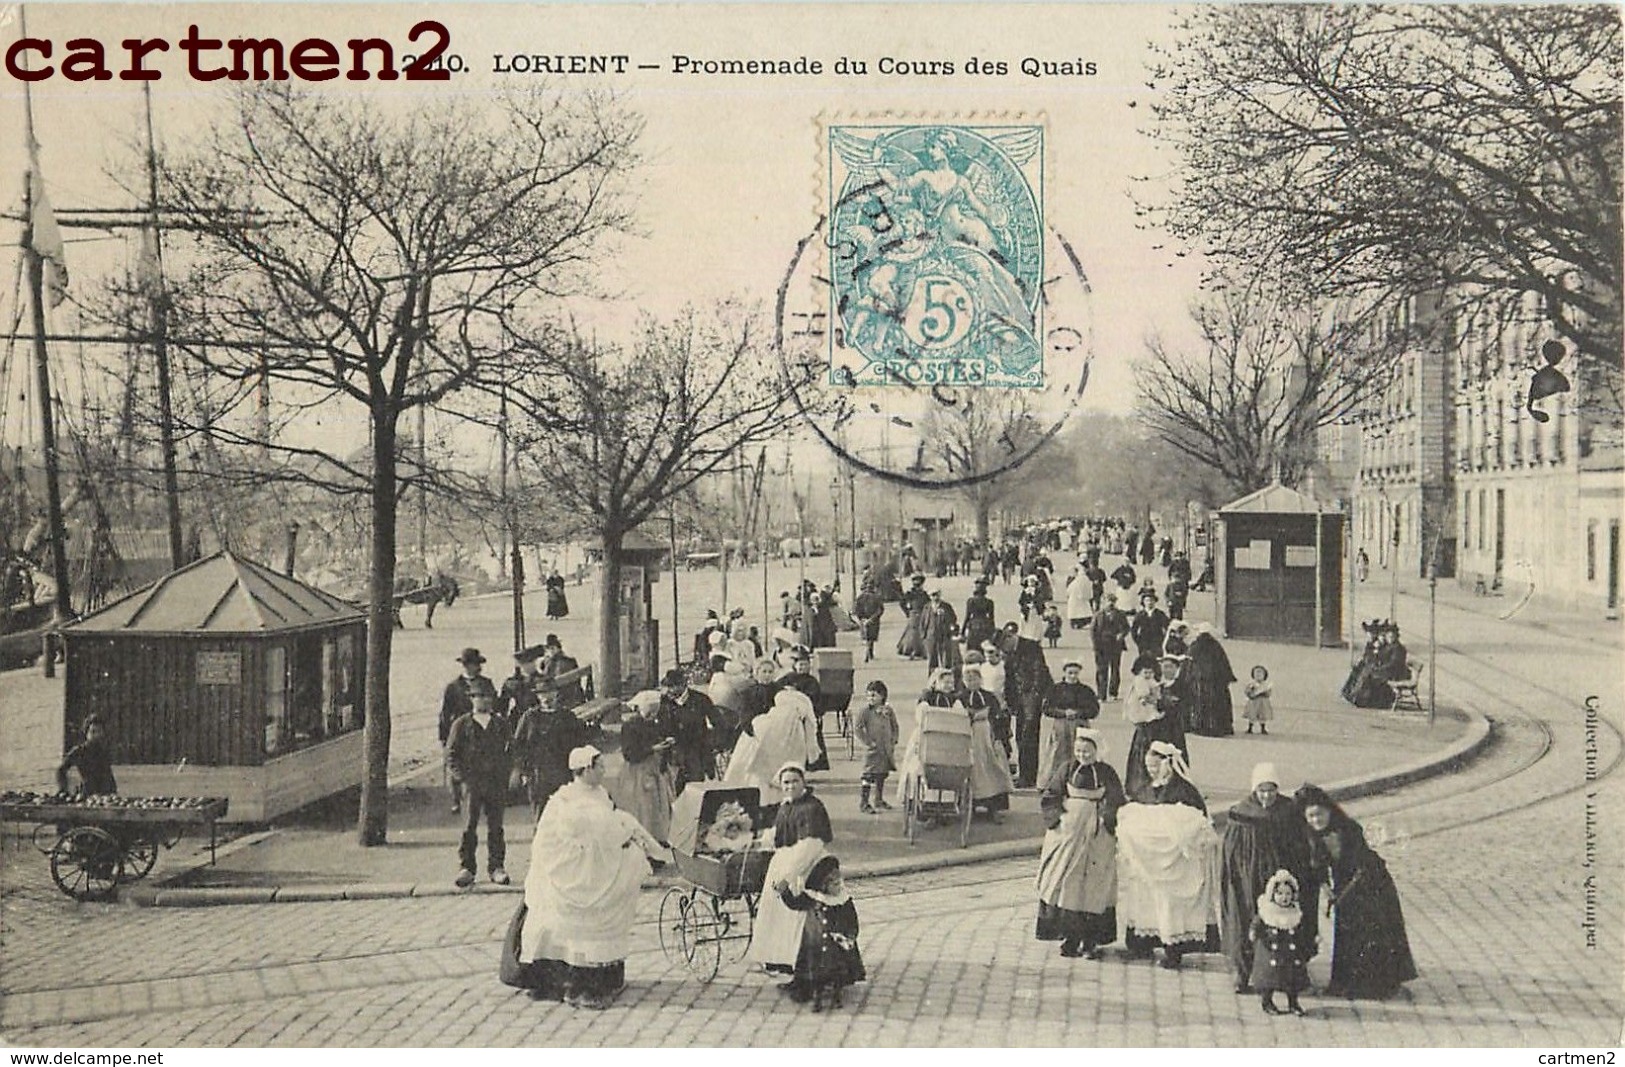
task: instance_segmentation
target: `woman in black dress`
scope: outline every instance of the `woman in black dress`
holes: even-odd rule
[[[1393,995],[1403,983],[1417,977],[1396,887],[1381,857],[1366,842],[1361,825],[1347,815],[1323,790],[1306,784],[1295,795],[1308,829],[1312,870],[1329,886],[1334,917],[1331,979],[1326,991],[1332,996],[1383,999]]]

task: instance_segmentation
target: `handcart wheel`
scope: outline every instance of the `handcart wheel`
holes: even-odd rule
[[[680,887],[671,887],[663,897],[659,906],[658,919],[659,940],[663,953],[670,963],[684,962],[681,929],[684,914],[688,908],[688,890]]]
[[[904,791],[902,807],[904,823],[905,838],[912,845],[915,841],[918,833],[920,784],[917,777],[906,783]]]
[[[704,984],[714,980],[720,968],[722,957],[721,930],[712,909],[696,899],[682,913],[680,928],[682,953],[690,972]]]
[[[125,844],[123,852],[123,878],[127,881],[136,881],[148,876],[157,861],[160,846],[159,841],[143,834],[131,837]]]
[[[123,873],[123,849],[113,837],[100,827],[79,826],[71,829],[60,838],[50,857],[50,868],[53,879],[63,893],[81,901],[110,898]]]
[[[969,838],[974,806],[971,781],[968,775],[959,791],[960,813],[960,847],[967,847]]]

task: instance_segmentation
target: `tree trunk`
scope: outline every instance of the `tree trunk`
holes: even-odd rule
[[[391,735],[390,670],[393,630],[392,603],[396,565],[397,502],[396,495],[396,432],[394,412],[373,411],[372,531],[364,708],[364,762],[358,830],[359,845],[367,848],[386,844],[388,817],[388,767]]]
[[[599,696],[621,696],[622,669],[619,626],[622,534],[605,530],[602,534],[603,562],[600,573],[600,589],[598,619],[598,664],[595,672],[596,690]]]
[[[975,508],[975,521],[976,539],[984,547],[989,541],[992,501],[983,496],[978,495],[974,502]]]

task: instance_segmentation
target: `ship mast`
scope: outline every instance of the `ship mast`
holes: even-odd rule
[[[143,82],[147,143],[146,160],[153,263],[153,277],[146,279],[150,304],[150,323],[157,374],[160,410],[160,438],[171,567],[178,570],[186,563],[180,511],[171,392],[171,375],[167,349],[167,313],[168,297],[163,278],[161,234],[157,193],[157,169],[150,82]]]
[[[44,460],[52,571],[55,587],[53,610],[55,622],[62,625],[72,617],[65,525],[60,488],[59,466],[47,349],[44,286],[45,258],[36,245],[35,208],[42,191],[35,188],[39,181],[38,152],[29,82],[24,80],[25,136],[29,164],[25,185],[24,224],[21,243],[25,260],[31,307],[32,340],[41,420],[41,440]],[[54,654],[46,654],[45,671],[47,676],[54,676]],[[26,36],[26,15],[22,14],[21,32]]]

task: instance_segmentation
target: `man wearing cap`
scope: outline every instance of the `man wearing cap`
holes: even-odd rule
[[[1291,798],[1280,791],[1280,775],[1273,763],[1263,762],[1253,766],[1249,795],[1231,807],[1222,841],[1221,888],[1221,945],[1231,964],[1237,992],[1248,992],[1255,948],[1248,936],[1260,897],[1275,871],[1285,869],[1298,879],[1305,901],[1299,931],[1312,954],[1318,927],[1318,909],[1313,906],[1313,869],[1303,820]]]
[[[777,690],[789,689],[800,693],[808,698],[813,708],[816,724],[816,738],[818,757],[806,766],[808,771],[828,771],[829,765],[823,729],[824,710],[821,705],[821,686],[819,680],[811,672],[811,654],[805,648],[798,646],[792,654],[791,671],[776,681]]]
[[[1117,593],[1107,593],[1104,605],[1093,621],[1091,634],[1095,661],[1095,690],[1099,700],[1117,699],[1119,693],[1122,656],[1130,630],[1128,619],[1118,607]]]
[[[625,963],[642,880],[650,871],[648,859],[670,860],[670,854],[629,813],[618,811],[604,786],[605,773],[598,749],[583,745],[567,755],[572,781],[559,790],[538,823],[525,884],[525,911],[518,958],[524,966],[523,983],[534,1000],[562,1000],[575,1007],[600,1010],[608,1007],[625,986]]]
[[[516,666],[515,672],[504,680],[496,704],[497,713],[511,728],[515,728],[526,712],[540,702],[538,687],[541,681],[538,665],[544,646],[536,645],[516,651],[514,655]]]
[[[1061,679],[1050,686],[1044,700],[1040,727],[1037,783],[1041,785],[1050,781],[1057,769],[1065,764],[1073,755],[1073,735],[1078,728],[1089,726],[1099,714],[1100,707],[1095,691],[1081,681],[1082,662],[1070,660],[1063,664]]]
[[[459,780],[451,766],[447,747],[452,727],[457,720],[473,710],[473,698],[476,694],[487,693],[494,704],[498,694],[491,680],[483,676],[483,665],[487,661],[477,648],[464,648],[457,661],[462,665],[462,673],[445,687],[438,723],[438,736],[443,748],[448,784],[452,798],[452,813],[460,813],[462,809],[463,783]]]
[[[853,609],[854,618],[859,623],[866,650],[863,662],[871,662],[874,658],[874,647],[880,633],[880,622],[886,604],[875,585],[866,582],[854,602]]]
[[[464,889],[474,883],[479,821],[484,816],[487,832],[487,871],[492,882],[504,886],[510,881],[505,869],[504,809],[506,805],[511,764],[511,738],[505,723],[493,713],[495,700],[492,694],[482,691],[472,695],[472,711],[456,719],[451,728],[446,748],[447,762],[454,778],[463,782],[467,795],[467,818],[459,849],[460,870],[455,883]]]
[[[691,688],[687,674],[680,667],[667,670],[662,680],[659,716],[667,735],[676,740],[673,756],[676,772],[675,791],[681,792],[686,783],[716,778],[716,751],[724,741],[731,747],[730,731],[726,721],[709,697]]]
[[[940,589],[933,589],[929,595],[929,604],[924,613],[924,636],[928,659],[928,668],[933,670],[945,666],[957,674],[961,664],[960,652],[957,640],[959,629],[957,614],[949,603],[942,598]]]
[[[1139,654],[1160,655],[1170,621],[1169,617],[1157,607],[1158,596],[1153,590],[1142,590],[1139,599],[1140,606],[1130,623],[1130,631]]]
[[[564,710],[539,699],[521,715],[514,729],[514,760],[524,773],[528,798],[534,818],[539,818],[551,796],[572,778],[567,763],[570,751],[589,742],[595,736],[595,728],[579,719],[573,710]]]

